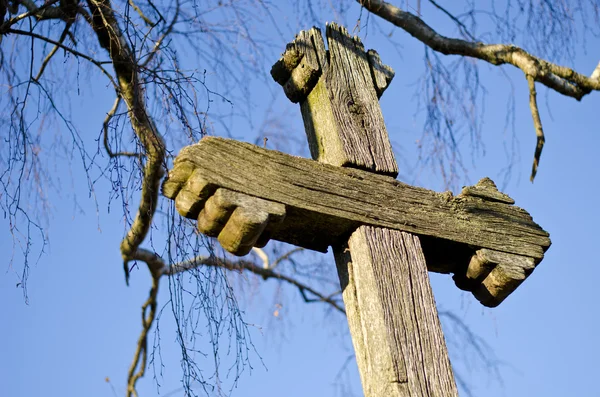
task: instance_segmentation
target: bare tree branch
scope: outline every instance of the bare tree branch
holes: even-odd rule
[[[101,47],[108,51],[113,63],[119,86],[119,94],[127,106],[132,127],[145,152],[146,159],[140,204],[135,218],[126,236],[121,243],[121,251],[124,263],[124,268],[126,283],[129,279],[129,273],[128,262],[135,257],[135,253],[149,231],[158,200],[160,180],[164,174],[165,158],[165,144],[146,108],[144,93],[138,74],[138,63],[118,23],[109,0],[86,0],[92,15],[91,22]]]
[[[228,270],[235,271],[241,271],[245,270],[260,276],[265,280],[272,278],[283,281],[297,287],[307,302],[311,302],[315,301],[327,303],[334,307],[337,310],[345,314],[345,311],[338,301],[317,291],[309,286],[293,278],[274,271],[273,269],[261,267],[250,261],[243,260],[231,261],[213,256],[199,256],[190,260],[166,267],[162,268],[162,274],[171,276],[181,272],[189,271],[200,266],[206,266],[221,267]],[[305,291],[318,298],[312,301],[306,298]]]
[[[150,53],[146,55],[146,59],[141,64],[140,68],[142,69],[146,68],[148,64],[152,61],[160,49],[164,41],[172,32],[174,27],[178,20],[180,13],[180,0],[176,0],[176,7],[173,18],[167,27],[159,38],[155,43]],[[159,14],[161,19],[163,19],[162,15]]]
[[[561,94],[580,100],[592,91],[600,90],[600,62],[589,78],[569,68],[552,63],[532,55],[515,45],[491,44],[445,37],[439,34],[428,25],[420,18],[393,5],[381,0],[356,0],[364,7],[371,12],[401,28],[435,51],[448,55],[458,55],[470,57],[482,60],[494,65],[510,64],[522,70],[525,74],[528,81],[530,94],[530,106],[534,122],[537,140],[530,179],[533,183],[538,168],[539,162],[545,139],[537,106],[535,86],[536,81]],[[447,11],[432,0],[429,0],[433,5],[452,18],[461,28],[462,33],[464,25]]]
[[[569,68],[557,65],[534,56],[514,45],[496,44],[487,44],[446,37],[439,34],[428,25],[420,18],[393,5],[381,0],[357,0],[357,2],[374,14],[390,22],[404,30],[429,47],[446,55],[457,55],[466,56],[482,60],[494,65],[510,64],[520,69],[535,80],[562,94],[579,100],[594,90],[600,90],[599,72],[587,77]]]
[[[141,261],[147,265],[152,277],[152,285],[149,296],[142,308],[142,330],[138,338],[133,360],[128,371],[127,397],[138,396],[136,388],[137,381],[144,376],[147,364],[148,350],[148,334],[156,317],[157,299],[159,284],[161,276],[172,276],[195,269],[202,266],[219,267],[232,271],[248,271],[261,277],[265,280],[272,278],[285,282],[297,288],[306,303],[323,302],[328,304],[341,313],[346,314],[345,309],[333,297],[339,295],[341,291],[326,295],[295,279],[276,272],[272,269],[261,267],[250,261],[244,260],[232,261],[214,256],[199,256],[192,259],[168,266],[161,257],[149,250],[138,248],[132,256],[130,260]],[[296,250],[293,250],[276,259],[273,263],[279,263],[289,257]],[[307,293],[311,294],[314,298],[310,298]]]
[[[154,24],[143,12],[135,3],[133,0],[128,0],[129,5],[137,12],[141,19],[145,22],[147,26],[151,27],[155,26],[155,22]]]
[[[109,125],[111,120],[114,116],[121,102],[121,97],[117,92],[117,97],[112,107],[107,114],[104,120],[103,125],[103,143],[108,156],[112,158],[120,156],[129,157],[141,157],[140,153],[128,152],[113,152],[110,147],[109,140]]]
[[[55,45],[48,54],[43,61],[37,74],[34,78],[35,81],[39,81],[47,66],[54,55],[58,51],[59,47],[58,45]],[[72,23],[67,23],[58,41],[58,43],[62,44],[67,36]]]
[[[64,13],[57,7],[52,6],[60,1],[58,0],[45,1],[39,8],[32,0],[19,0],[20,3],[23,4],[28,11],[18,15],[6,21],[0,25],[0,34],[11,26],[24,19],[32,16],[39,20],[50,19],[63,19]]]
[[[134,355],[134,359],[131,364],[128,373],[127,397],[133,396],[137,397],[136,385],[138,380],[144,376],[147,364],[147,360],[148,352],[147,353],[148,344],[147,339],[149,331],[156,317],[157,301],[157,297],[159,285],[159,278],[153,275],[152,280],[152,285],[149,296],[142,308],[142,323],[143,327],[139,337]]]
[[[102,65],[102,62],[99,61],[88,55],[82,53],[76,50],[64,45],[60,42],[55,41],[46,37],[33,32],[24,31],[22,30],[9,28],[6,32],[16,34],[32,37],[49,43],[54,45],[59,48],[71,53],[76,56],[86,60],[98,67],[102,72],[110,81],[116,88],[119,88],[113,77]]]

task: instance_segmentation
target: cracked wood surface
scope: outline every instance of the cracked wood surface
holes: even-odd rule
[[[343,234],[332,245],[365,397],[405,397],[458,396],[446,347],[427,273],[427,266],[418,236],[382,227],[362,225]],[[360,39],[350,36],[345,28],[336,24],[328,24],[326,34],[329,50],[327,55],[320,30],[314,28],[307,32],[301,32],[287,48],[282,59],[301,56],[300,63],[292,70],[284,88],[292,86],[305,97],[300,103],[306,133],[313,159],[323,163],[345,167],[350,167],[395,177],[398,169],[383,119],[378,100],[393,76],[392,69],[383,65],[375,51],[366,53]],[[299,75],[307,75],[305,64],[311,64],[312,76],[320,76],[318,81],[294,78]],[[312,184],[312,189],[321,189],[317,181]],[[336,203],[342,209],[351,203]],[[278,82],[284,79],[272,73]],[[334,207],[333,202],[326,205]]]
[[[360,371],[365,396],[396,397],[445,397],[458,396],[434,299],[430,286],[426,262],[417,236],[395,230],[368,226],[363,226],[353,233],[347,243],[336,249],[335,255],[349,323]]]
[[[441,194],[403,184],[383,174],[396,176],[397,168],[377,101],[393,77],[393,70],[382,64],[375,52],[366,53],[359,39],[351,37],[343,27],[331,23],[327,28],[328,54],[319,29],[299,33],[270,72],[292,102],[299,102],[312,157],[319,163],[231,140],[208,138],[181,151],[163,188],[163,194],[175,200],[178,211],[185,216],[198,219],[199,231],[218,237],[225,249],[239,256],[271,238],[322,251],[332,245],[337,267],[365,397],[392,397],[458,396],[428,276],[427,270],[453,272],[456,286],[472,292],[485,306],[496,306],[530,274],[550,244],[549,236],[510,197],[498,191],[492,180],[484,178],[477,185],[465,188],[457,198],[448,193]]]
[[[175,164],[163,186],[163,194],[174,199],[193,172],[213,185],[286,205],[287,216],[283,222],[270,228],[271,238],[326,253],[328,246],[344,241],[360,225],[378,226],[451,241],[475,247],[530,257],[537,263],[543,258],[543,253],[550,245],[549,234],[536,224],[525,210],[506,202],[508,197],[498,192],[495,198],[486,198],[480,185],[466,189],[466,193],[453,197],[450,192],[440,193],[404,184],[392,178],[356,169],[336,167],[229,139],[206,137],[197,144],[184,148],[176,158]],[[197,201],[202,201],[202,193],[198,191]],[[194,219],[196,214],[181,214]]]

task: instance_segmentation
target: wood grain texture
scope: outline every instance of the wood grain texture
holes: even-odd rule
[[[519,287],[528,276],[532,273],[535,268],[535,261],[531,258],[486,249],[482,249],[477,251],[476,257],[478,262],[482,264],[484,268],[491,269],[481,282],[476,282],[477,287],[474,288],[473,295],[484,305],[490,307],[498,306],[507,297]]]
[[[398,169],[382,115],[374,85],[367,56],[364,47],[358,37],[350,37],[347,30],[343,27],[331,22],[326,29],[326,34],[329,51],[329,66],[325,75],[327,90],[330,99],[335,120],[338,126],[338,132],[349,163],[343,166],[349,166],[396,177],[398,173]]]
[[[395,75],[394,70],[390,66],[383,64],[379,55],[377,51],[371,49],[367,51],[367,56],[375,89],[379,99],[383,93],[389,86]]]
[[[453,197],[451,193],[438,193],[404,184],[392,178],[355,169],[336,167],[262,148],[246,143],[219,138],[207,137],[197,144],[184,148],[176,159],[174,168],[163,185],[163,190],[171,197],[182,188],[194,169],[210,184],[285,205],[287,210],[286,219],[272,233],[272,238],[307,248],[325,252],[328,246],[344,241],[359,225],[379,226],[452,241],[478,248],[484,248],[533,258],[537,264],[542,258],[544,252],[550,245],[548,234],[534,222],[527,212],[516,206],[472,196]]]
[[[365,397],[437,397],[458,396],[427,272],[427,266],[417,236],[394,230],[365,226],[361,226],[351,236],[347,243],[334,250],[343,291],[344,299]]]
[[[313,51],[308,51],[309,55],[314,53],[321,69],[322,73],[320,78],[304,101],[299,104],[312,159],[336,166],[344,166],[351,162],[346,152],[340,135],[339,126],[334,116],[332,105],[325,76],[329,69],[328,57],[321,31],[315,27],[308,31],[299,33],[299,37],[303,38],[303,43],[309,43],[305,36],[310,36],[310,40],[313,44]]]
[[[272,77],[282,85],[287,96],[293,102],[299,102],[312,157],[316,160],[332,165],[358,168],[393,176],[397,175],[398,169],[377,99],[389,84],[393,76],[391,68],[382,64],[376,52],[370,52],[371,64],[360,39],[350,37],[346,29],[334,23],[327,26],[328,56],[320,30],[316,28],[300,32],[271,70]],[[320,76],[317,82],[314,76]]]

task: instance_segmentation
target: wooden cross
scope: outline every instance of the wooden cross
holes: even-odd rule
[[[372,49],[366,52],[359,39],[350,37],[344,28],[332,23],[327,28],[327,51],[319,28],[301,32],[272,69],[272,75],[283,87],[288,98],[300,105],[313,161],[232,140],[208,137],[182,150],[163,186],[163,195],[175,200],[180,215],[198,220],[198,230],[209,236],[216,237],[225,249],[236,255],[245,255],[255,246],[262,247],[272,238],[325,253],[330,245],[334,253],[365,397],[445,397],[458,395],[427,272],[452,273],[457,286],[472,293],[484,306],[496,306],[521,284],[541,260],[550,243],[549,235],[535,223],[527,212],[515,206],[512,199],[499,191],[490,179],[484,178],[476,186],[466,187],[456,198],[449,192],[441,194],[404,184],[395,180],[398,171],[378,101],[395,74]]]

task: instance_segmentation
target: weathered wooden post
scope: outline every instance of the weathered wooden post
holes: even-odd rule
[[[163,194],[175,200],[177,210],[184,216],[198,220],[199,231],[217,238],[225,249],[237,255],[247,254],[253,246],[263,246],[270,238],[325,252],[329,246],[333,248],[365,396],[369,397],[400,396],[458,396],[426,270],[453,274],[458,288],[470,291],[486,306],[497,306],[531,273],[550,244],[549,235],[533,221],[527,212],[515,206],[511,198],[498,191],[491,180],[484,178],[476,186],[466,187],[457,198],[450,193],[439,194],[403,184],[395,180],[397,169],[377,99],[394,76],[391,68],[382,65],[376,52],[366,52],[358,39],[350,37],[345,29],[333,24],[327,27],[328,52],[318,29],[301,32],[272,69],[272,75],[283,87],[288,98],[300,104],[310,148],[315,162],[231,140],[208,138],[181,151],[163,187]]]
[[[412,234],[380,227],[360,226],[352,233],[347,242],[335,245],[333,249],[364,392],[366,397],[424,396],[458,396],[419,238]],[[300,33],[272,69],[272,75],[283,87],[288,98],[294,102],[299,102],[313,159],[336,166],[352,167],[396,177],[398,169],[380,108],[378,99],[393,77],[393,70],[382,65],[378,55],[372,51],[367,53],[359,39],[350,37],[345,28],[332,24],[327,26],[326,34],[329,51],[326,52],[321,33],[318,29]]]

